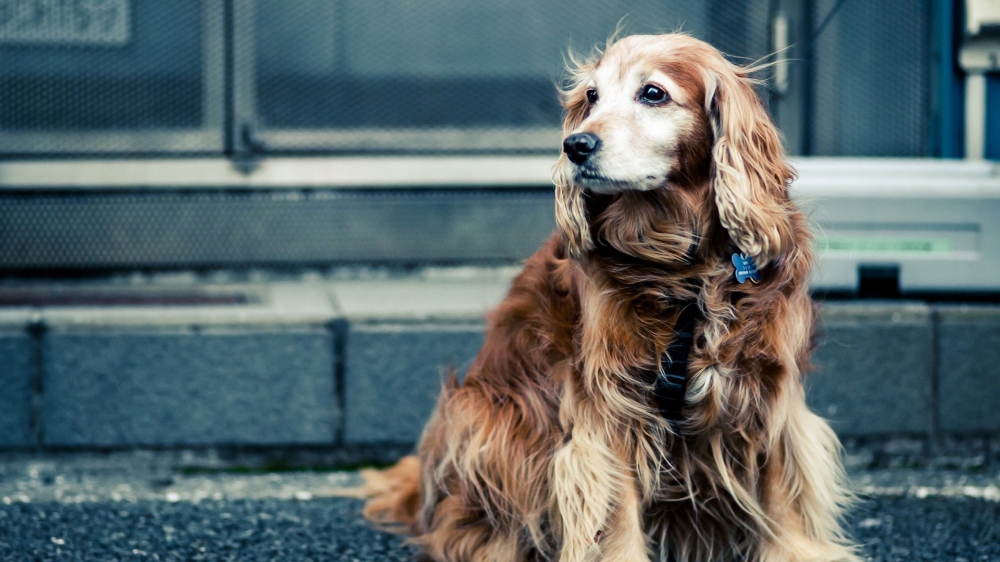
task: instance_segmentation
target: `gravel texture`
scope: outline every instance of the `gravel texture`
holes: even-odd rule
[[[931,497],[924,499],[909,497],[872,497],[860,504],[851,514],[849,521],[853,536],[863,546],[864,559],[879,562],[929,561],[944,562],[1000,562],[1000,502],[962,497]]]
[[[86,560],[254,560],[371,562],[416,560],[416,550],[404,544],[400,537],[374,529],[360,517],[361,501],[336,498],[291,499],[261,498],[229,500],[170,501],[24,502],[0,503],[0,561]],[[864,499],[849,517],[849,528],[863,548],[864,559],[878,562],[924,560],[966,562],[1000,562],[1000,502],[966,497],[873,496]]]
[[[253,561],[262,560],[367,562],[416,560],[416,550],[404,544],[400,537],[375,530],[360,517],[361,501],[336,498],[291,499],[261,498],[254,499],[183,501],[106,501],[71,503],[39,502],[0,504],[0,561],[86,560]],[[865,499],[849,516],[849,528],[863,548],[864,559],[879,562],[924,560],[966,562],[1000,562],[1000,502],[967,497],[872,496]]]
[[[187,502],[101,502],[70,504],[42,503],[18,503],[0,506],[0,561],[86,560],[241,561],[283,560],[288,562],[329,560],[344,561],[388,561],[413,559],[413,550],[403,546],[400,538],[374,529],[360,518],[360,501],[327,499],[309,501],[260,499],[254,500]]]
[[[63,560],[190,560],[391,562],[417,560],[417,551],[405,545],[401,537],[374,529],[360,517],[361,501],[335,497],[336,490],[356,484],[358,475],[350,471],[260,472],[239,468],[177,469],[180,464],[206,465],[204,460],[178,462],[173,456],[143,453],[115,455],[72,455],[43,458],[31,455],[0,457],[0,562]],[[864,559],[874,561],[1000,562],[1000,469],[992,453],[972,452],[917,466],[905,455],[903,461],[851,460],[853,486],[862,499],[848,517],[848,529],[862,546]]]

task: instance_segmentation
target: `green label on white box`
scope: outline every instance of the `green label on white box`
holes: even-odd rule
[[[817,250],[822,251],[851,252],[868,253],[948,253],[953,251],[953,245],[951,240],[946,238],[881,238],[846,236],[832,236],[827,238],[817,240]]]

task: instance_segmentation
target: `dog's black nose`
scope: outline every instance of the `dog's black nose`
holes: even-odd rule
[[[595,135],[590,133],[578,133],[568,136],[564,141],[563,148],[569,159],[576,164],[582,164],[587,160],[588,156],[596,150],[600,142],[599,138]]]

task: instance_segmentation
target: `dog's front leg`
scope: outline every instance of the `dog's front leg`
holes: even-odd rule
[[[585,405],[573,404],[571,419],[571,433],[567,441],[554,457],[552,484],[561,522],[562,540],[559,562],[587,562],[599,560],[609,562],[636,562],[648,560],[646,538],[642,528],[638,495],[631,470],[621,459],[605,432],[605,427]]]
[[[601,553],[601,560],[608,562],[633,562],[649,560],[649,551],[647,543],[647,538],[642,528],[641,508],[635,483],[630,471],[625,471],[617,489],[619,494],[616,498],[615,509],[599,542]]]
[[[576,424],[569,439],[553,458],[553,489],[561,521],[562,543],[559,562],[587,562],[598,560],[601,552],[599,545],[612,508],[614,488],[613,468],[615,459],[608,447],[583,427]]]

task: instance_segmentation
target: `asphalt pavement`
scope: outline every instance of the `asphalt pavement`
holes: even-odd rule
[[[398,536],[376,530],[361,518],[359,500],[330,497],[334,490],[357,481],[353,472],[213,473],[126,473],[87,466],[26,462],[0,470],[0,561],[111,560],[214,561],[218,560],[343,561],[413,561],[417,553]],[[849,516],[848,527],[863,549],[864,559],[878,561],[1000,562],[1000,473],[990,470],[893,469],[861,470],[852,474],[854,486],[863,499]]]
[[[167,501],[59,503],[16,503],[0,506],[0,559],[6,561],[109,560],[216,561],[410,561],[416,553],[397,536],[375,530],[359,517],[360,501],[322,498],[309,500],[210,500],[197,503]],[[863,544],[865,559],[875,561],[1000,561],[1000,503],[983,499],[951,498],[870,497],[849,518],[854,537]]]

